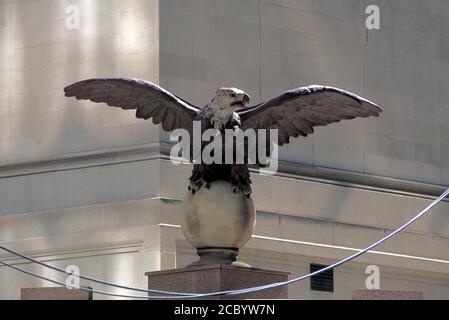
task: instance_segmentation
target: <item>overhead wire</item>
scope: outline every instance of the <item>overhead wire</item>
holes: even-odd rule
[[[306,279],[331,269],[335,268],[356,258],[368,252],[403,230],[411,224],[420,218],[441,201],[449,194],[449,188],[444,192],[430,204],[408,221],[387,235],[363,249],[333,264],[308,274],[285,281],[273,283],[261,286],[234,290],[229,290],[206,293],[194,293],[178,292],[137,288],[128,286],[120,285],[86,276],[79,274],[79,278],[91,281],[105,285],[128,290],[160,294],[157,296],[143,296],[120,294],[88,288],[82,287],[78,289],[99,294],[118,297],[142,299],[181,299],[207,297],[226,295],[240,295],[274,288],[286,285]],[[74,275],[66,270],[48,264],[27,256],[18,252],[0,245],[0,248],[8,252],[24,259],[65,274]],[[17,271],[42,279],[65,286],[65,284],[56,280],[33,273],[14,266],[3,261],[0,261],[0,264],[11,268]]]

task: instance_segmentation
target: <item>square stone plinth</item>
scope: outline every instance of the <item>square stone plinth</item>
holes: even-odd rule
[[[411,291],[389,290],[375,290],[362,289],[358,290],[354,290],[352,294],[352,299],[355,300],[423,300],[423,292],[419,291]]]
[[[204,293],[253,287],[287,280],[289,273],[262,269],[228,266],[230,265],[211,265],[209,266],[192,267],[186,268],[152,272],[148,272],[144,275],[148,276],[148,288],[167,291],[185,292]],[[288,299],[288,286],[279,287],[247,294],[231,296],[207,297],[210,299]]]
[[[21,288],[21,300],[92,300],[92,292],[85,291],[78,289],[68,289],[64,287],[43,287],[39,288]]]

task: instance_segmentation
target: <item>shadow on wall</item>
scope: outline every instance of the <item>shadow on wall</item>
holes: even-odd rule
[[[7,134],[0,131],[2,135],[7,137],[8,147],[1,139],[0,150],[7,148],[9,157],[0,157],[0,165],[48,159],[54,159],[65,155],[92,150],[149,143],[157,140],[158,132],[152,125],[135,119],[133,111],[114,110],[102,105],[66,98],[62,90],[66,85],[86,78],[97,77],[109,77],[125,75],[154,78],[156,74],[158,42],[156,29],[158,16],[156,1],[151,1],[127,6],[119,1],[85,1],[72,3],[79,5],[80,19],[79,29],[68,29],[67,22],[76,11],[65,12],[67,7],[64,2],[47,0],[29,2],[13,1],[1,10],[2,20],[8,22],[1,32],[2,48],[7,48],[9,60],[7,76],[10,80],[0,95],[8,104],[7,121],[9,129]]]

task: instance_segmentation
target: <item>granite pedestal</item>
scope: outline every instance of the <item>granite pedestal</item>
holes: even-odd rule
[[[289,273],[276,271],[252,268],[239,267],[227,265],[208,265],[206,266],[201,266],[161,271],[149,272],[145,274],[148,278],[148,288],[167,291],[185,292],[204,293],[253,287],[287,280]],[[247,294],[232,296],[206,297],[209,299],[288,299],[288,286],[279,287]]]
[[[92,300],[92,292],[90,292],[78,289],[68,289],[64,287],[43,287],[39,288],[21,288],[21,300]]]
[[[352,294],[352,299],[355,300],[423,300],[423,292],[419,291],[412,291],[390,290],[376,290],[361,289],[357,290],[354,290]]]

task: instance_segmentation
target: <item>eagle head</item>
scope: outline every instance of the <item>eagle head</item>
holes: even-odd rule
[[[223,87],[216,90],[216,95],[213,99],[214,102],[224,107],[231,107],[235,109],[243,108],[250,103],[250,96],[242,90],[237,88],[229,87]]]

